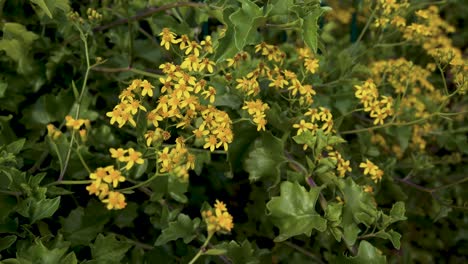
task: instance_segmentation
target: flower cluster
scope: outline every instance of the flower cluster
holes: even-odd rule
[[[106,167],[99,167],[93,172],[89,176],[92,181],[90,185],[86,187],[90,195],[94,195],[98,196],[101,201],[106,204],[108,210],[117,209],[122,209],[126,207],[125,197],[122,193],[112,190],[117,187],[120,182],[123,182],[127,179],[121,174],[120,170],[116,170],[113,166],[108,166]]]
[[[119,94],[120,103],[114,107],[113,111],[107,113],[106,115],[111,118],[110,123],[112,124],[116,123],[121,127],[128,123],[129,123],[136,128],[136,123],[134,118],[140,110],[147,111],[143,105],[140,98],[146,96],[152,97],[154,87],[146,80],[137,79],[132,81],[130,85],[124,90]]]
[[[308,122],[302,119],[299,123],[293,124],[293,128],[297,128],[297,136],[306,131],[314,133],[319,129],[323,130],[327,134],[331,132],[333,128],[333,116],[330,111],[330,110],[324,107],[319,107],[319,109],[314,108],[310,108],[304,115],[310,117]]]
[[[340,177],[344,177],[347,172],[351,172],[352,170],[351,165],[350,167],[350,162],[349,160],[345,160],[342,156],[338,151],[334,151],[329,153],[329,156],[333,159],[337,161],[337,165],[336,169]]]
[[[202,148],[208,148],[212,151],[217,148],[223,147],[226,152],[228,149],[228,144],[233,141],[232,122],[227,113],[223,111],[219,110],[212,106],[208,106],[205,110],[202,111],[202,115],[203,121],[197,129],[192,131],[197,139],[203,138],[205,143]]]
[[[111,157],[115,159],[119,162],[123,162],[126,163],[125,168],[126,170],[130,170],[135,164],[140,164],[140,165],[144,163],[144,161],[142,158],[142,153],[137,151],[132,148],[127,149],[119,148],[118,149],[110,148]]]
[[[258,99],[254,101],[245,101],[244,106],[241,108],[248,111],[247,112],[253,117],[253,121],[257,126],[257,131],[261,130],[265,131],[265,126],[267,122],[265,118],[266,116],[265,111],[269,109],[269,108],[268,104],[264,103],[259,99]]]
[[[393,98],[386,96],[382,96],[379,100],[379,92],[373,80],[369,79],[361,85],[355,85],[355,97],[358,98],[364,107],[364,111],[370,113],[370,117],[374,118],[374,125],[380,124],[381,126],[384,122],[384,119],[388,117],[393,115]]]
[[[160,168],[160,173],[169,173],[173,174],[181,180],[183,181],[187,181],[189,177],[188,170],[195,168],[195,156],[189,153],[185,145],[183,138],[176,139],[176,144],[174,148],[165,147],[157,153],[157,161]]]
[[[286,54],[280,50],[277,46],[268,44],[264,42],[260,42],[262,43],[256,45],[255,47],[255,51],[256,53],[260,53],[267,58],[268,61],[272,61],[279,62],[281,63],[286,56]]]
[[[379,167],[367,159],[366,158],[366,162],[364,162],[360,163],[359,167],[364,169],[364,175],[370,175],[371,179],[376,183],[380,181],[381,181],[382,178],[384,173]]]
[[[202,211],[202,215],[207,225],[207,230],[210,235],[216,232],[230,232],[234,226],[233,222],[233,218],[227,210],[226,205],[218,200],[217,199],[213,209]]]
[[[379,28],[385,28],[390,24],[397,27],[403,27],[407,24],[405,18],[401,16],[409,6],[408,0],[395,1],[379,0],[377,3],[375,11],[377,12],[377,17],[374,22],[374,27]]]

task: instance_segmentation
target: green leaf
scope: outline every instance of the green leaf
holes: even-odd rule
[[[280,166],[285,159],[283,154],[284,150],[284,146],[282,141],[274,136],[270,133],[262,133],[262,136],[255,141],[253,148],[244,162],[244,168],[249,174],[249,180],[252,181],[264,180],[269,179],[272,186],[276,185],[279,181],[280,175]]]
[[[382,222],[383,228],[385,228],[391,224],[396,222],[399,221],[403,221],[407,219],[405,216],[405,206],[404,202],[400,201],[399,201],[394,204],[393,205],[391,211],[390,209],[390,214],[388,217],[384,217],[383,224]]]
[[[251,125],[246,122],[242,122],[240,123],[234,124],[233,128],[233,132],[236,136],[236,140],[235,140],[229,145],[228,154],[228,158],[232,172],[239,172],[242,168],[242,162],[249,153],[249,148],[255,140],[257,138],[258,134],[255,128]]]
[[[325,231],[327,221],[318,214],[315,210],[315,205],[319,195],[321,188],[315,187],[308,192],[301,186],[297,183],[283,182],[280,188],[280,197],[273,197],[267,204],[267,208],[269,212],[269,216],[272,221],[280,230],[280,235],[275,238],[274,241],[279,242],[283,241],[293,236],[304,234],[310,237],[312,230],[316,229],[321,232]]]
[[[309,13],[304,17],[303,16],[302,29],[302,38],[303,38],[306,45],[315,53],[317,53],[318,43],[318,23],[317,25],[318,20],[323,13],[324,13],[326,9],[321,7],[317,5],[316,8]]]
[[[90,203],[86,209],[79,207],[71,211],[67,218],[62,218],[61,221],[62,225],[61,232],[63,233],[66,240],[72,242],[71,246],[82,245],[87,245],[95,238],[98,233],[102,232],[104,226],[110,219],[110,213],[106,210],[104,208],[101,203],[96,202],[94,203]]]
[[[176,240],[182,238],[186,244],[193,240],[196,236],[196,230],[200,224],[200,220],[198,217],[191,221],[190,217],[184,214],[179,214],[176,221],[169,223],[168,227],[163,230],[161,235],[158,238],[155,243],[156,246],[160,246],[165,244],[170,241]]]
[[[26,139],[24,138],[17,140],[13,142],[8,145],[7,144],[6,150],[11,153],[15,154],[19,154],[19,152],[23,149],[24,143],[25,145]]]
[[[344,238],[349,245],[354,245],[355,242],[360,231],[358,224],[363,224],[368,227],[372,225],[376,220],[378,212],[370,194],[363,191],[361,187],[354,182],[351,177],[344,180],[342,179],[337,179],[337,185],[343,194],[344,198],[343,216],[342,225],[344,233]]]
[[[231,241],[228,243],[226,242],[219,245],[219,247],[224,249],[228,251],[224,254],[232,261],[233,264],[250,264],[259,263],[258,257],[254,256],[254,249],[253,249],[251,244],[248,240],[244,240],[241,244],[239,244],[235,241]]]
[[[398,249],[400,249],[400,244],[401,234],[393,230],[388,230],[390,231],[384,231],[376,233],[375,236],[381,238],[390,240],[395,248]]]
[[[254,3],[249,0],[236,0],[242,3],[242,7],[228,17],[234,26],[234,42],[237,49],[239,51],[243,50],[244,46],[251,43],[255,41],[255,37],[257,33],[256,29],[263,23],[264,23],[266,18],[262,14],[262,9]]]
[[[96,239],[93,245],[90,246],[91,250],[92,257],[99,263],[121,263],[121,261],[124,257],[126,252],[130,249],[132,245],[126,242],[117,240],[114,234],[106,236],[99,234]]]
[[[68,246],[50,249],[45,246],[40,240],[36,240],[33,245],[32,245],[26,249],[21,250],[17,253],[17,257],[20,263],[63,263],[64,256],[68,250]]]
[[[138,215],[138,206],[137,204],[132,202],[128,202],[126,207],[123,209],[118,211],[115,217],[114,218],[114,224],[120,228],[129,227],[134,227],[134,221]]]
[[[387,263],[386,257],[381,254],[379,250],[366,241],[361,241],[359,246],[357,255],[353,257],[339,256],[331,260],[330,263],[345,264],[360,264],[364,263],[369,264],[382,264]]]
[[[41,219],[47,218],[52,216],[59,207],[61,197],[58,197],[51,199],[44,198],[46,199],[37,200],[33,197],[29,197],[21,202],[20,203],[17,210],[19,214],[30,219],[32,224]]]
[[[187,203],[188,199],[185,194],[187,192],[188,188],[188,182],[184,182],[180,180],[176,177],[169,176],[168,179],[168,185],[167,189],[170,196],[175,200],[181,203]]]
[[[7,249],[17,240],[17,236],[15,235],[10,235],[0,238],[0,252],[5,249]]]
[[[52,19],[53,17],[51,11],[50,12],[49,8],[44,0],[30,0],[30,2],[31,2],[38,5],[46,14],[48,17]]]
[[[7,89],[8,85],[8,83],[1,81],[0,82],[0,98],[4,98],[5,97],[5,93]]]

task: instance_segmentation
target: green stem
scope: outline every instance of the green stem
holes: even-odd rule
[[[135,73],[140,74],[144,76],[150,77],[158,79],[161,77],[162,77],[162,75],[156,74],[149,72],[133,68],[129,68],[129,71]]]
[[[209,233],[207,238],[203,245],[202,245],[200,249],[197,253],[192,259],[189,263],[189,264],[193,264],[205,251],[205,249],[212,237],[213,237],[214,233]]]
[[[377,9],[375,7],[371,14],[366,24],[360,34],[358,38],[354,44],[354,45],[358,46],[357,45],[362,39],[365,33],[369,27],[375,15]]]
[[[144,186],[149,183],[155,179],[160,176],[169,175],[169,173],[165,173],[161,174],[157,173],[151,177],[149,178],[145,181],[139,183],[135,185],[130,187],[117,190],[118,191],[123,192],[139,188],[143,186]]]
[[[91,174],[92,172],[89,167],[86,163],[84,159],[79,150],[79,145],[78,147],[75,151],[80,160],[82,164],[85,168],[87,170],[88,174]]]
[[[91,68],[90,63],[88,46],[87,41],[87,37],[81,29],[81,28],[77,27],[80,33],[80,37],[84,45],[85,50],[86,68],[85,74],[80,94],[78,100],[74,102],[78,105],[77,106],[74,119],[78,119],[79,118],[81,107],[81,103],[86,90],[87,82],[89,74]],[[65,173],[67,169],[70,158],[73,145],[75,138],[75,130],[74,132],[73,130],[72,135],[65,160],[63,168],[62,167],[61,172],[57,181],[62,181]]]
[[[75,180],[77,181],[71,180],[61,180],[63,181],[58,181],[50,183],[44,186],[47,187],[57,185],[81,185],[88,184],[92,183],[92,180]]]

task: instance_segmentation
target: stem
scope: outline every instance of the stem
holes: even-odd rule
[[[206,247],[211,239],[213,237],[214,233],[210,232],[206,240],[197,253],[192,259],[189,263],[189,264],[193,264],[204,252]]]
[[[366,132],[382,128],[394,126],[400,127],[398,126],[404,126],[416,124],[424,121],[433,117],[434,116],[440,115],[442,113],[434,113],[426,117],[415,120],[409,122],[399,123],[389,123],[377,126],[359,129],[351,130],[340,132],[340,134],[353,134],[357,133]]]
[[[373,19],[377,9],[375,7],[371,14],[366,24],[360,34],[358,38],[354,44],[354,45],[358,46],[357,45],[362,39],[365,33],[369,27],[371,22],[372,22]]]
[[[77,103],[77,108],[76,110],[74,119],[78,119],[80,114],[82,100],[85,93],[88,77],[91,68],[90,63],[88,46],[87,41],[87,37],[79,27],[77,27],[80,33],[81,40],[83,41],[84,46],[85,50],[86,68],[85,74],[80,94],[78,100],[74,102]],[[64,165],[58,178],[57,181],[62,181],[68,165],[71,155],[71,153],[73,145],[75,138],[75,131],[73,131],[65,160]]]
[[[61,180],[63,181],[58,181],[50,183],[44,186],[47,187],[57,185],[81,185],[88,184],[92,183],[92,180],[75,180],[77,181],[71,180]]]
[[[85,168],[87,170],[88,174],[92,174],[90,173],[92,172],[89,167],[86,163],[79,150],[79,149],[78,147],[75,151],[80,160],[82,164]]]
[[[117,191],[123,192],[139,188],[146,185],[148,183],[154,180],[155,179],[159,176],[169,175],[169,173],[166,173],[160,174],[157,173],[150,178],[145,181],[139,183],[133,186],[121,189],[120,189]]]

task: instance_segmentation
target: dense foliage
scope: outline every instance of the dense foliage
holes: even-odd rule
[[[466,114],[468,79],[466,14],[468,6],[464,1],[357,0],[353,1],[285,0],[128,1],[0,0],[0,263],[389,263],[466,263],[468,250],[466,174],[468,154]]]

